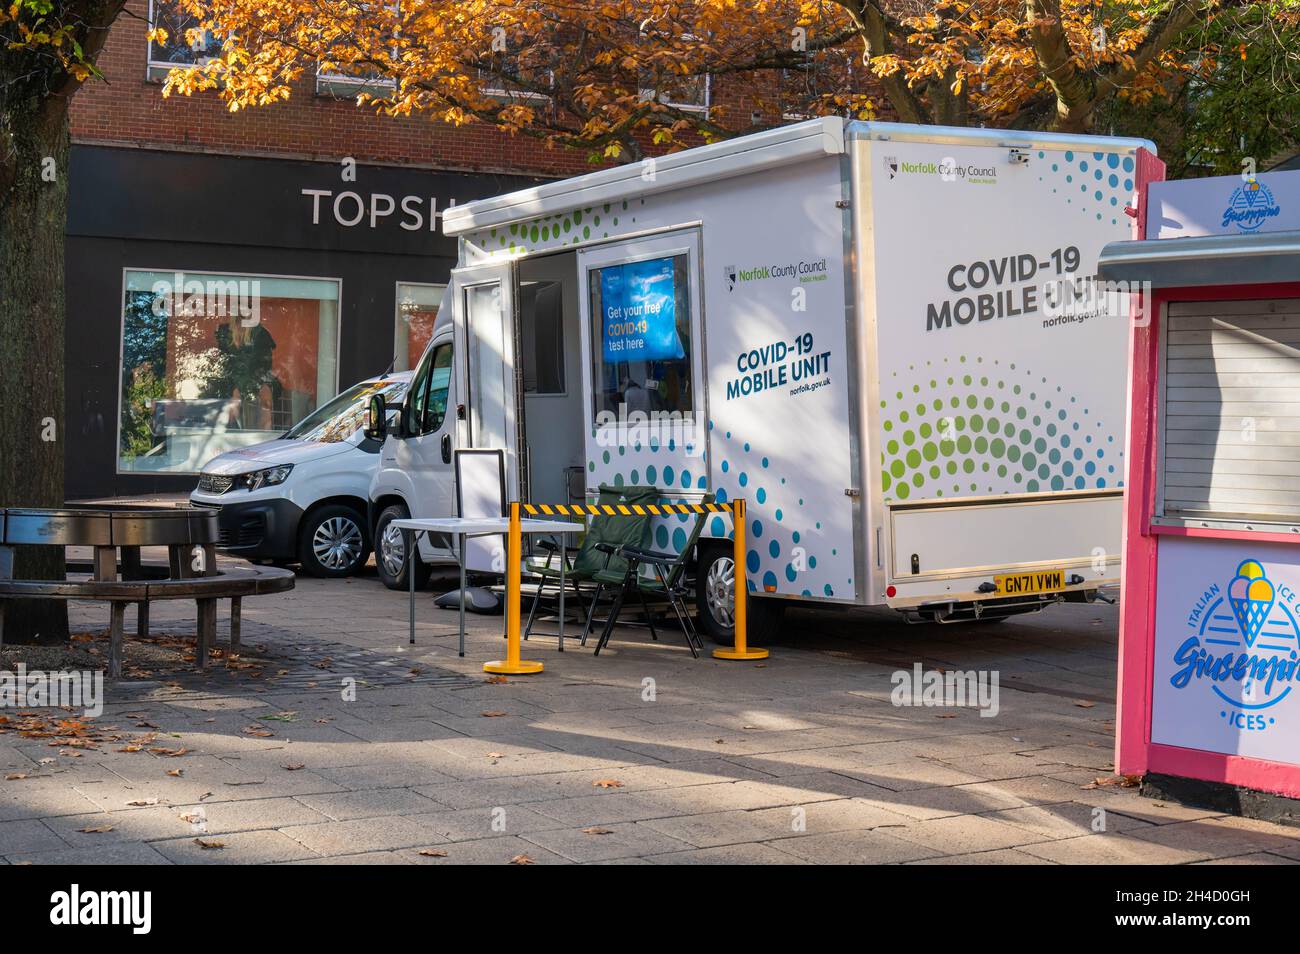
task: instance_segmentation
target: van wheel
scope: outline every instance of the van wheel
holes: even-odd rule
[[[313,577],[336,578],[348,576],[358,571],[366,562],[370,552],[364,534],[364,518],[353,508],[343,505],[327,505],[311,511],[303,521],[299,531],[298,551],[302,569]]]
[[[734,644],[734,563],[731,550],[717,547],[702,550],[698,563],[696,579],[697,620],[700,628],[716,643],[728,645]],[[751,594],[747,604],[747,642],[758,644],[776,635],[784,615],[785,602],[781,600],[754,598]]]
[[[394,504],[382,510],[376,525],[376,564],[380,578],[386,587],[397,590],[404,590],[408,588],[406,573],[407,560],[404,531],[390,525],[395,520],[410,518],[406,505]],[[432,572],[432,567],[417,557],[414,562],[415,570],[414,582],[417,589],[421,589],[427,584]]]

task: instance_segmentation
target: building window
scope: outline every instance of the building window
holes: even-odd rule
[[[397,283],[397,305],[395,323],[394,371],[409,371],[419,360],[430,340],[446,286],[442,285],[411,283]]]
[[[126,270],[124,284],[118,472],[197,473],[206,462],[220,453],[276,437],[337,393],[337,360],[339,283],[335,280],[207,273]]]
[[[316,90],[318,95],[346,99],[354,99],[363,94],[368,94],[374,97],[381,98],[390,96],[395,90],[395,81],[375,71],[361,71],[352,72],[317,70]]]
[[[707,112],[710,106],[711,86],[711,76],[707,74],[703,75],[666,77],[658,81],[647,73],[640,76],[641,96],[648,100],[652,99],[678,110],[690,112]]]
[[[1288,402],[1287,391],[1300,377],[1300,299],[1169,303],[1165,318],[1163,338],[1162,462],[1154,522],[1175,525],[1221,525],[1229,528],[1294,531],[1300,520],[1300,407]]]
[[[592,322],[592,351],[595,421],[611,416],[618,421],[631,414],[661,412],[688,415],[694,410],[691,365],[691,330],[688,255],[682,254],[593,268],[588,271]]]
[[[149,21],[151,29],[160,29],[166,32],[166,40],[161,42],[155,39],[149,40],[148,57],[148,79],[162,82],[172,69],[205,65],[220,52],[221,42],[210,31],[201,31],[190,37],[190,31],[199,31],[199,19],[178,6],[173,0],[150,0]]]

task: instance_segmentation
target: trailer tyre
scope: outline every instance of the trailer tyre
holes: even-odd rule
[[[381,580],[388,589],[403,590],[408,589],[405,535],[400,529],[389,526],[393,521],[409,518],[409,512],[405,505],[394,504],[387,507],[381,512],[375,528],[375,546],[376,564]],[[432,567],[417,557],[414,561],[415,587],[420,590],[427,584],[432,572]]]
[[[731,550],[719,547],[705,549],[700,553],[696,578],[696,600],[698,626],[715,642],[722,645],[734,644],[734,563]],[[751,595],[747,605],[747,642],[756,644],[764,642],[775,636],[780,627],[786,605],[782,600],[756,598]]]

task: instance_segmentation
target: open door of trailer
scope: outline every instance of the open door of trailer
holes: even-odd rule
[[[517,373],[517,300],[515,267],[512,262],[453,269],[452,282],[454,340],[460,400],[456,410],[458,421],[458,447],[504,451],[506,472],[506,499],[516,499],[522,485],[519,427],[520,386]],[[494,570],[495,541],[480,538],[467,541],[466,566],[473,570]]]

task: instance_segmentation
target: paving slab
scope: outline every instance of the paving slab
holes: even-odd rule
[[[470,617],[466,658],[454,655],[454,615],[434,611],[429,596],[454,587],[452,575],[439,573],[420,601],[417,646],[406,645],[406,595],[388,592],[371,573],[346,582],[301,578],[294,593],[246,607],[245,643],[271,662],[257,675],[219,667],[112,685],[100,725],[150,741],[140,752],[115,741],[72,757],[38,739],[0,733],[0,860],[75,863],[499,864],[522,863],[947,863],[959,864],[1196,863],[1276,864],[1300,862],[1300,831],[1150,799],[1111,783],[1117,608],[1070,605],[988,626],[910,626],[892,612],[839,613],[793,609],[767,661],[738,664],[689,656],[671,631],[658,644],[629,629],[599,658],[573,641],[563,655],[548,638],[529,641],[524,655],[545,661],[543,674],[489,681],[480,667],[503,652],[500,617]],[[999,712],[989,719],[973,709],[892,705],[892,673],[927,668],[999,671]],[[156,612],[154,631],[193,635],[192,609],[177,605]],[[73,625],[102,631],[102,607],[72,605]],[[150,746],[185,751],[175,758],[148,753]]]

